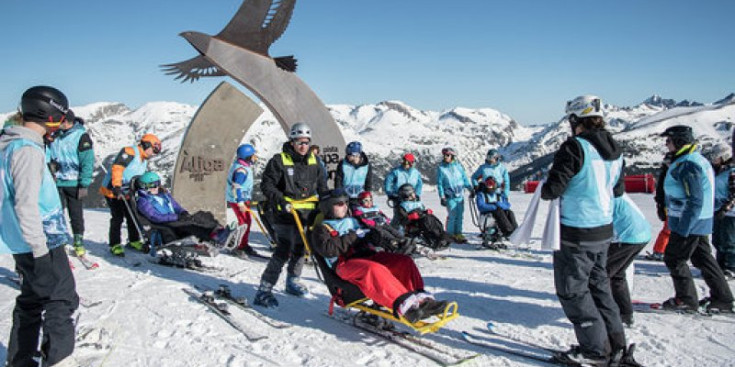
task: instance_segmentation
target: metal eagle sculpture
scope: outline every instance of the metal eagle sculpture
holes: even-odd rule
[[[237,12],[223,30],[212,38],[220,40],[270,58],[268,51],[271,45],[283,34],[289,23],[292,15],[296,0],[244,0]],[[164,72],[169,75],[177,75],[175,79],[184,82],[188,81],[193,82],[201,77],[223,76],[228,75],[201,54],[201,52],[198,56],[178,63],[161,65]],[[297,60],[292,56],[272,58],[278,67],[289,72],[295,72],[297,65]],[[182,32],[180,36],[184,37],[195,32]]]

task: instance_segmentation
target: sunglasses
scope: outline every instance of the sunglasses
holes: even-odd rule
[[[451,154],[445,154],[442,156],[447,157],[453,157],[453,155]]]
[[[147,183],[143,183],[140,185],[147,189],[149,189],[158,188],[160,185],[160,181],[154,181],[156,182]]]
[[[53,121],[53,119],[50,115],[49,117],[49,121],[45,123],[46,126],[51,128],[55,128],[59,127],[62,123],[66,121],[66,115],[62,115],[61,119],[57,122]]]
[[[294,141],[295,145],[302,146],[306,146],[310,145],[310,142],[308,141],[301,141],[299,142],[295,142]]]
[[[155,154],[159,154],[161,151],[161,144],[159,143],[155,143],[152,145],[153,151]]]

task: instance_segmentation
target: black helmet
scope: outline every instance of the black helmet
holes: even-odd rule
[[[670,138],[675,148],[679,149],[685,145],[689,144],[694,143],[694,138],[692,129],[690,126],[682,125],[676,125],[668,128],[659,136],[666,137]]]
[[[339,188],[330,191],[329,193],[321,198],[319,204],[319,208],[320,210],[326,218],[333,218],[333,213],[332,208],[335,204],[340,203],[349,203],[349,197],[344,189]]]
[[[409,183],[405,183],[399,187],[398,194],[401,200],[407,200],[410,198],[411,194],[415,194],[415,190],[413,186]]]
[[[20,107],[24,120],[39,123],[59,123],[65,118],[68,111],[68,99],[62,92],[55,88],[47,86],[35,86],[25,91],[22,96]]]

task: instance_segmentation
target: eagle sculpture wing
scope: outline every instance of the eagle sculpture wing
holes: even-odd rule
[[[209,62],[204,56],[201,55],[179,63],[160,65],[165,74],[170,75],[177,75],[175,79],[176,80],[182,79],[181,83],[188,81],[193,82],[197,80],[201,77],[222,76],[227,75],[217,67]]]

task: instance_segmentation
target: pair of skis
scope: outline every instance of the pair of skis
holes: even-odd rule
[[[74,249],[67,245],[67,250],[69,257],[73,257],[87,270],[93,270],[99,268],[99,264],[96,262],[88,258],[86,254],[79,256],[74,250]],[[76,268],[70,260],[70,266],[73,271]]]
[[[735,323],[735,313],[721,313],[709,312],[703,307],[701,307],[695,311],[675,310],[664,309],[661,303],[652,303],[637,301],[633,301],[633,308],[634,312],[643,313],[668,314],[690,316],[694,318],[700,318],[720,322],[731,323]]]
[[[244,311],[270,326],[277,329],[284,329],[290,327],[290,324],[273,319],[259,312],[251,307],[244,298],[239,298],[232,296],[228,286],[220,286],[216,291],[205,287],[196,287],[198,291],[182,288],[183,291],[199,302],[208,307],[208,309],[221,318],[246,337],[249,341],[253,342],[267,338],[267,335],[256,333],[242,325],[233,315],[229,310],[229,305],[232,305]]]

